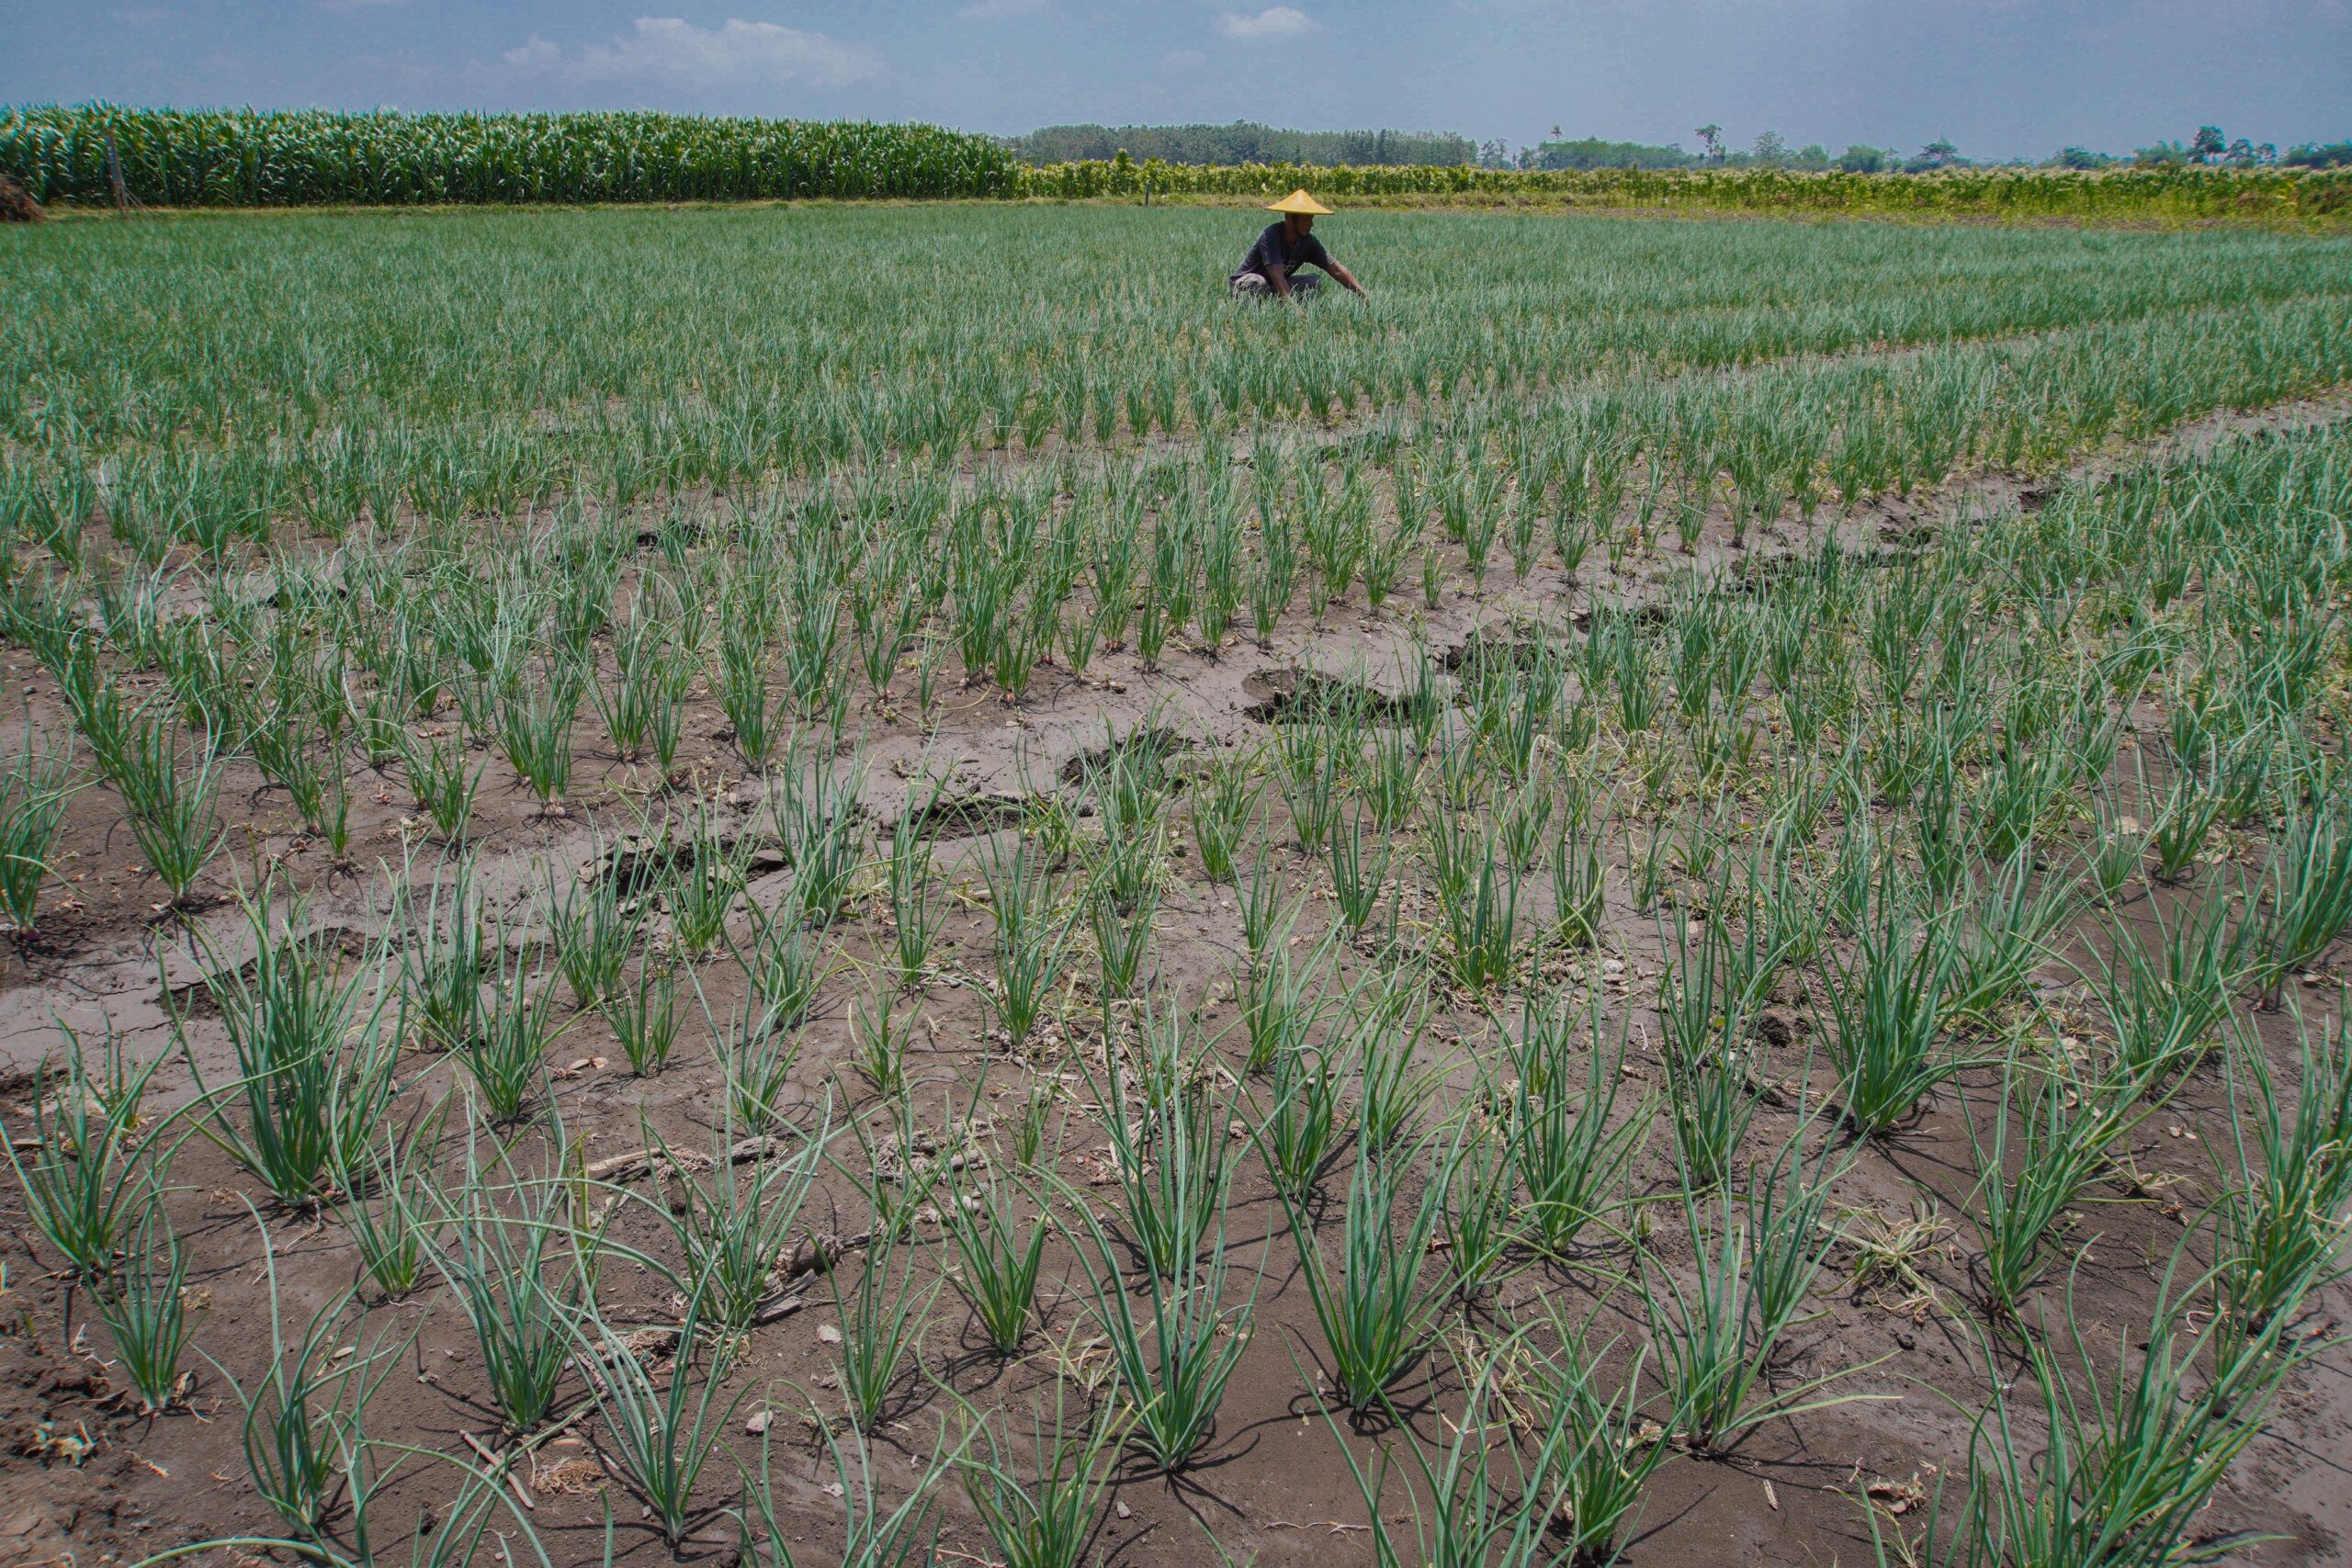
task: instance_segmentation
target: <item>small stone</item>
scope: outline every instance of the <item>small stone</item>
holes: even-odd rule
[[[1601,967],[1603,975],[1613,976],[1623,975],[1625,966],[1623,961],[1613,958],[1603,960]]]
[[[842,1342],[842,1331],[837,1326],[830,1323],[818,1325],[817,1334],[820,1341],[830,1344],[839,1344]]]
[[[745,1421],[745,1431],[752,1435],[762,1435],[767,1431],[771,1421],[771,1413],[764,1409],[752,1413]]]
[[[1122,1500],[1116,1504],[1116,1516],[1121,1519],[1127,1519],[1132,1517],[1132,1508]]]
[[[1906,1351],[1914,1349],[1916,1346],[1916,1339],[1910,1333],[1898,1331],[1894,1337],[1900,1348]]]

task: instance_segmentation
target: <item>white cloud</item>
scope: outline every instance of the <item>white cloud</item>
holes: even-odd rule
[[[561,62],[561,51],[551,41],[534,32],[525,44],[505,51],[503,56],[503,62],[519,75],[541,75],[552,71]]]
[[[1037,14],[1046,9],[1049,0],[973,0],[958,8],[957,15],[964,18],[978,20],[996,20]]]
[[[1254,14],[1227,12],[1220,16],[1217,25],[1220,32],[1228,39],[1253,41],[1297,36],[1314,30],[1317,25],[1308,16],[1295,7],[1277,5]]]
[[[656,79],[677,85],[801,81],[819,85],[840,85],[869,78],[881,70],[879,59],[863,46],[771,23],[730,18],[717,28],[698,28],[678,17],[639,17],[630,31],[567,57],[561,49],[537,34],[502,57],[509,69],[525,75],[560,74],[574,82]]]

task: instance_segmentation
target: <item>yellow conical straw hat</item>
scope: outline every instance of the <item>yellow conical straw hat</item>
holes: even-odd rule
[[[1329,215],[1334,210],[1318,203],[1303,188],[1298,188],[1283,199],[1268,206],[1267,209],[1285,214]]]

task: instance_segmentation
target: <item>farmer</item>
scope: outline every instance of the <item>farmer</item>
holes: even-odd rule
[[[1364,289],[1345,267],[1334,260],[1312,232],[1315,217],[1331,212],[1301,188],[1267,209],[1283,216],[1260,234],[1238,270],[1229,279],[1229,288],[1238,299],[1263,299],[1272,296],[1303,300],[1315,295],[1322,280],[1317,277],[1297,276],[1298,267],[1317,266],[1360,298],[1369,299]]]

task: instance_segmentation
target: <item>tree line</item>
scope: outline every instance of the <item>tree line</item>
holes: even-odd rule
[[[1697,148],[1592,137],[1567,138],[1556,124],[1546,138],[1516,147],[1501,137],[1481,141],[1451,132],[1371,130],[1301,131],[1238,120],[1229,125],[1106,126],[1092,124],[1053,125],[1002,141],[1012,155],[1031,165],[1113,160],[1123,152],[1136,162],[1227,166],[1258,164],[1361,166],[1438,165],[1547,171],[1616,169],[1775,168],[1803,172],[1916,173],[1988,166],[2093,169],[2121,166],[2352,167],[2352,141],[2298,144],[2282,152],[2274,143],[2226,138],[2219,127],[2204,125],[2185,141],[2159,141],[2123,155],[2072,145],[2044,159],[1970,158],[1950,138],[1939,137],[1914,151],[1852,141],[1835,152],[1820,142],[1794,146],[1769,129],[1744,148],[1729,142],[1718,123],[1696,128]]]

